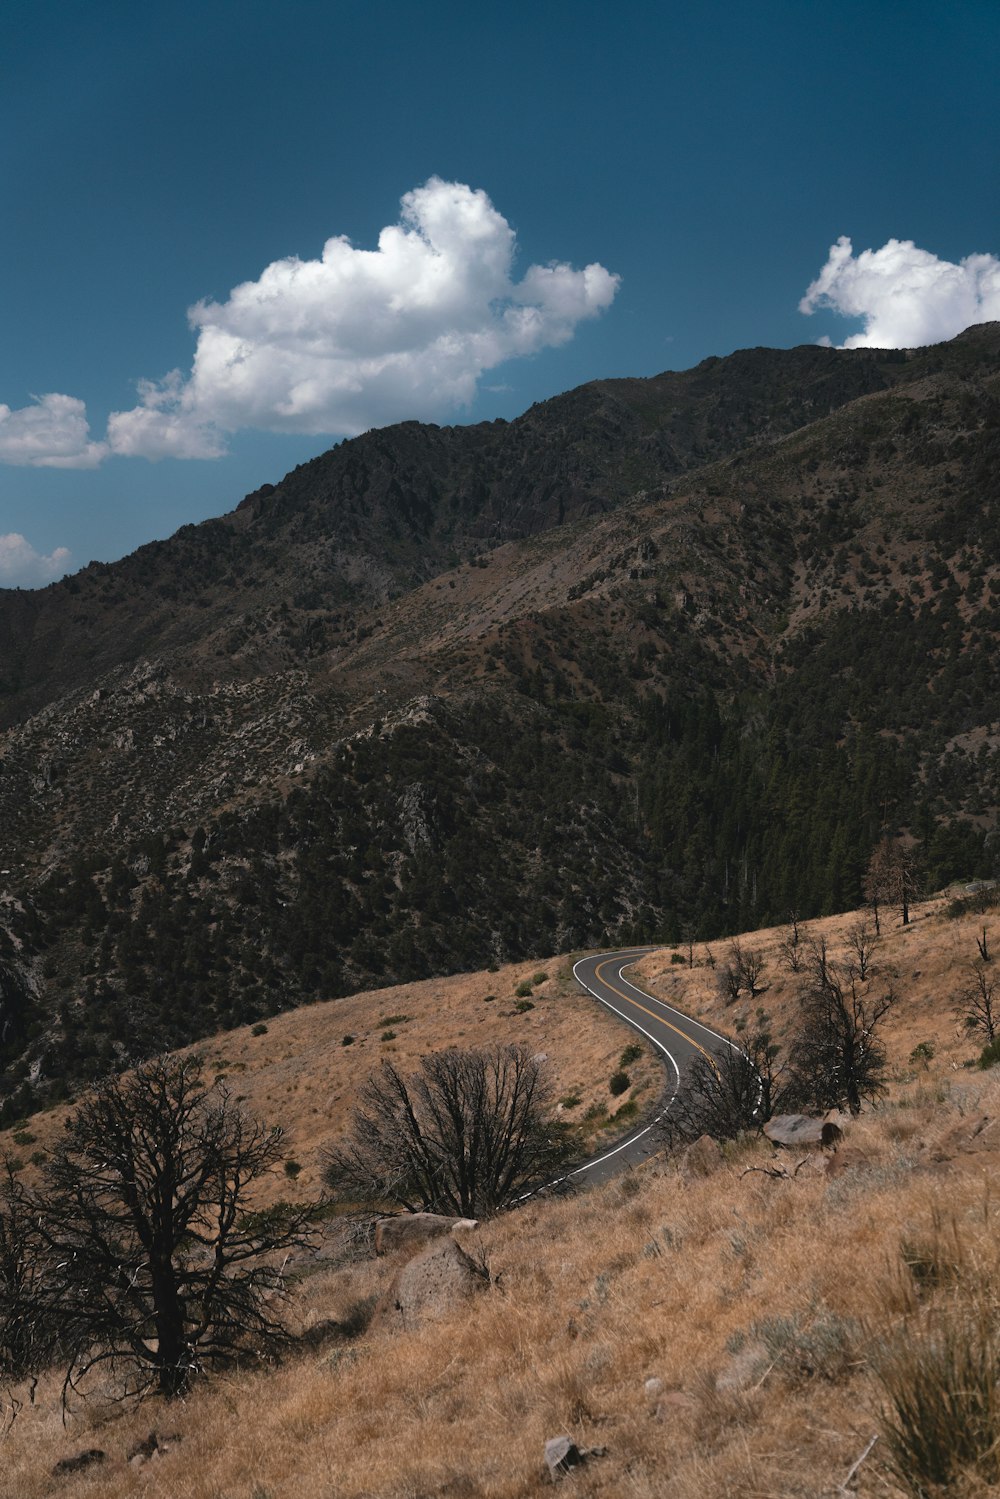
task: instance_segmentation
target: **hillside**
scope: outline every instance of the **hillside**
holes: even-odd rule
[[[573,1493],[702,1499],[758,1495],[774,1499],[831,1499],[878,1435],[846,1490],[866,1497],[916,1495],[919,1472],[911,1463],[906,1483],[895,1473],[885,1381],[895,1376],[911,1391],[931,1388],[942,1329],[974,1346],[978,1328],[996,1317],[997,1223],[989,1186],[1000,1158],[997,1072],[969,1069],[979,1048],[953,1009],[984,925],[993,947],[1000,938],[989,897],[925,902],[908,928],[888,919],[874,960],[879,983],[892,981],[899,995],[889,1032],[890,1097],[852,1123],[835,1155],[776,1154],[763,1140],[744,1140],[712,1159],[658,1158],[607,1186],[558,1201],[537,1201],[484,1225],[464,1242],[488,1262],[493,1284],[470,1303],[402,1331],[376,1328],[310,1348],[277,1368],[218,1376],[169,1408],[155,1401],[108,1421],[98,1400],[61,1425],[58,1382],[45,1379],[4,1440],[5,1483],[23,1499],[52,1494],[55,1462],[96,1446],[107,1455],[100,1467],[57,1479],[64,1496],[308,1499],[335,1492],[347,1499],[403,1499],[431,1493],[509,1499],[551,1492],[542,1454],[546,1438],[567,1432],[583,1448],[602,1449],[571,1480]],[[397,1267],[396,1262],[352,1257],[338,1264],[334,1223],[319,1263],[301,1262],[291,1310],[303,1330],[332,1317],[363,1323]],[[316,1075],[289,1089],[278,1067],[306,1011],[278,1019],[265,1037],[218,1036],[208,1050],[222,1070],[266,1047],[273,1064],[247,1064],[271,1093],[269,1117],[321,1140],[311,1109],[329,1119],[328,1089]],[[644,980],[737,1035],[751,1015],[720,1001],[708,949],[697,949],[693,968],[662,950],[644,961]],[[767,960],[761,1004],[784,1046],[800,983],[780,954],[787,928],[743,935]],[[961,1499],[988,1494],[997,1475],[989,1459],[962,1473],[963,1400],[957,1388],[939,1454],[960,1454],[948,1492]],[[475,1027],[489,974],[450,986],[448,1026]],[[801,942],[824,942],[839,959],[862,912],[804,925]],[[560,1006],[590,1004],[568,994],[531,1012],[538,1040],[547,1047]],[[154,1462],[127,1462],[152,1429],[170,1440]],[[592,1025],[626,1035],[595,1010],[574,1020],[589,1045]],[[379,995],[379,1014],[405,1001]],[[303,1184],[313,1158],[301,1150]]]
[[[1000,513],[997,496],[1000,327],[986,324],[945,345],[919,351],[751,350],[647,381],[602,381],[533,408],[516,422],[450,430],[407,424],[351,441],[249,497],[231,514],[37,593],[0,594],[4,732],[0,742],[1,1117],[12,1119],[111,1065],[309,1001],[596,943],[718,934],[841,909],[860,901],[862,872],[882,831],[900,832],[919,854],[927,885],[997,872]]]

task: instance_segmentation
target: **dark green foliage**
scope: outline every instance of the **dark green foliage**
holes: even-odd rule
[[[624,1069],[640,1059],[643,1055],[643,1047],[638,1043],[629,1043],[622,1051],[619,1061],[620,1068]]]
[[[623,1070],[619,1070],[611,1075],[609,1082],[609,1092],[614,1096],[619,1096],[625,1092],[631,1085],[631,1079],[627,1072]]]

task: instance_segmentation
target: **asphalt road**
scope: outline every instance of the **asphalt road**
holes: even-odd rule
[[[623,971],[656,948],[644,947],[592,955],[579,960],[574,966],[574,975],[585,990],[654,1046],[665,1058],[668,1077],[667,1088],[655,1119],[612,1148],[569,1173],[566,1180],[578,1184],[604,1181],[631,1165],[639,1163],[661,1147],[657,1124],[665,1117],[684,1084],[685,1074],[698,1056],[711,1058],[734,1043],[661,1000],[651,995],[626,978]]]

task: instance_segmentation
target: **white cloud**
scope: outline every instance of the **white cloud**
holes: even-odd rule
[[[974,323],[1000,319],[1000,259],[990,254],[972,254],[957,264],[941,259],[911,242],[891,239],[879,250],[865,250],[855,258],[850,239],[842,235],[831,249],[826,263],[798,305],[801,313],[810,314],[820,307],[829,307],[841,315],[864,319],[864,331],[847,338],[842,348],[915,348],[950,339]]]
[[[110,451],[121,456],[141,456],[151,460],[166,458],[217,458],[225,452],[225,439],[217,429],[198,420],[184,405],[183,381],[179,371],[175,371],[159,384],[148,381],[139,381],[140,405],[128,411],[112,413],[109,418],[107,439]]]
[[[107,451],[105,444],[90,441],[85,405],[81,400],[63,394],[51,393],[34,399],[32,405],[15,411],[0,403],[0,462],[13,465],[64,468],[93,468],[101,462]]]
[[[215,456],[222,451],[222,433],[248,427],[303,433],[348,435],[399,419],[439,417],[471,402],[482,374],[508,360],[568,342],[580,321],[597,316],[612,303],[621,279],[595,262],[578,271],[563,262],[530,266],[520,281],[512,279],[515,233],[484,192],[435,177],[403,197],[400,222],[382,229],[376,250],[356,249],[344,236],[328,239],[319,260],[284,259],[270,264],[257,280],[237,286],[224,303],[200,302],[188,314],[198,337],[191,376],[185,381],[175,374],[159,385],[143,384],[141,404],[131,411],[112,414],[108,442],[115,452],[148,456]]]
[[[49,556],[38,553],[21,534],[15,532],[4,535],[0,534],[0,587],[36,587],[52,581],[68,571],[72,556],[66,547],[57,547]]]

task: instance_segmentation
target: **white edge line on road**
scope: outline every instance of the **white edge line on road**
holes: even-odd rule
[[[633,966],[640,959],[636,958],[622,965],[618,976],[624,984],[643,997],[650,1000],[684,1021],[701,1029],[714,1039],[722,1042],[740,1053],[745,1054],[740,1046],[722,1033],[718,1032],[673,1006],[668,1002],[640,988],[631,981],[624,978],[624,968]],[[655,952],[661,949],[651,948],[646,951]]]
[[[615,1148],[569,1173],[566,1179],[590,1170],[610,1159],[649,1133],[665,1116],[677,1095],[680,1084],[680,1070],[676,1060],[665,1045],[659,1041],[640,1025],[597,994],[579,976],[576,971],[579,964],[588,961],[592,954],[574,964],[573,973],[578,983],[596,1000],[621,1018],[632,1028],[640,1032],[668,1058],[675,1071],[677,1083],[665,1109],[648,1125],[622,1142]]]

